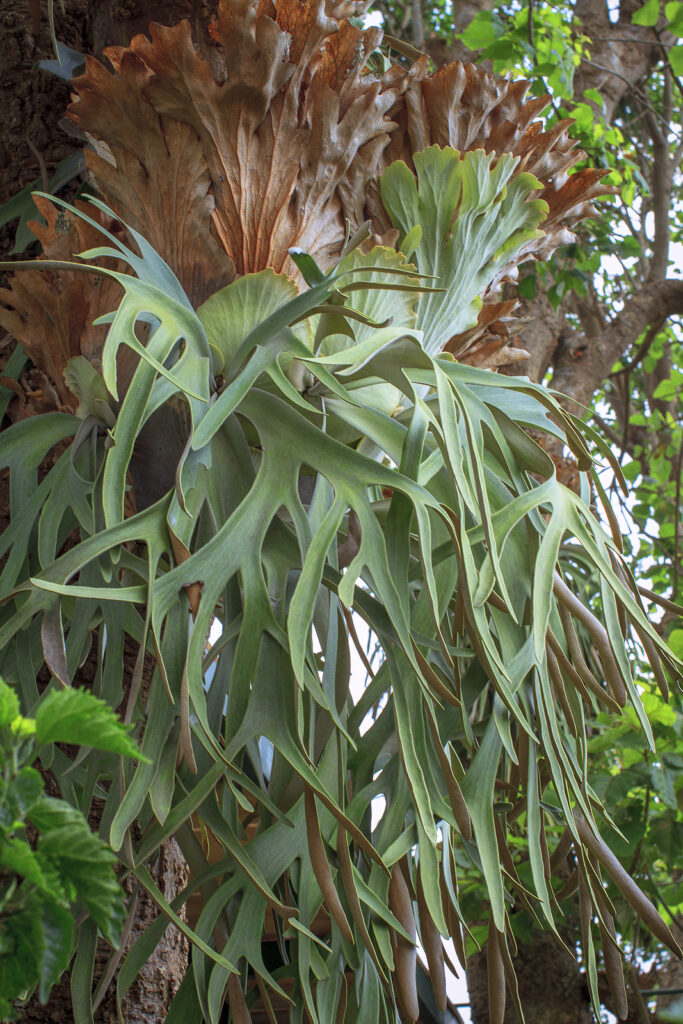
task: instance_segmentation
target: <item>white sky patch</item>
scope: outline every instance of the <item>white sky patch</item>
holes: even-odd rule
[[[368,28],[373,26],[377,26],[381,27],[383,23],[383,16],[381,12],[377,11],[372,11],[364,16],[364,27]]]
[[[222,634],[222,624],[219,618],[215,617],[212,623],[209,634],[209,643],[212,645],[219,639]]]
[[[608,15],[610,22],[614,24],[618,22],[620,15],[620,0],[607,0]]]

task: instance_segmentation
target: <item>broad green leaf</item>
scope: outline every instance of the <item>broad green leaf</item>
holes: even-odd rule
[[[123,920],[123,894],[113,870],[116,858],[112,851],[92,832],[81,813],[63,800],[44,797],[31,809],[30,818],[41,834],[39,847],[41,856],[51,863],[74,887],[80,900],[97,923],[103,934],[112,945],[116,945]]]
[[[0,678],[0,728],[10,725],[20,712],[20,707],[18,698],[14,690],[10,687]]]
[[[683,45],[676,45],[669,50],[668,57],[673,73],[679,76],[683,75]]]
[[[40,773],[34,768],[30,766],[25,766],[18,771],[14,777],[9,780],[6,799],[13,813],[22,818],[30,814],[43,792],[44,783]]]
[[[218,373],[230,367],[233,358],[244,340],[267,316],[298,295],[296,284],[287,276],[268,269],[258,273],[245,275],[214,294],[197,310],[197,314],[206,332],[214,361],[214,372]]]
[[[47,1002],[52,986],[56,984],[68,966],[73,950],[74,923],[71,913],[49,899],[41,902],[41,920],[44,937],[44,950],[40,969],[38,995],[42,1003]]]
[[[459,37],[465,45],[472,50],[477,50],[485,48],[495,42],[499,34],[496,30],[491,11],[481,11],[474,17],[465,30]]]
[[[40,703],[36,713],[36,738],[39,744],[55,742],[75,743],[132,757],[141,758],[140,751],[126,729],[107,705],[88,690],[80,689],[51,689]]]
[[[41,897],[34,895],[19,904],[21,909],[13,913],[3,914],[2,927],[2,954],[0,958],[0,996],[7,1000],[14,1000],[38,982],[45,949],[45,938],[41,918]]]
[[[632,23],[639,25],[650,27],[655,26],[659,18],[660,10],[660,4],[659,0],[648,0],[636,11],[632,14],[631,19]]]
[[[0,864],[5,871],[19,875],[46,893],[50,893],[50,881],[44,877],[39,857],[24,840],[14,837],[0,841]]]
[[[668,20],[667,26],[667,30],[680,39],[683,35],[683,4],[678,0],[670,0],[665,6],[665,13]]]
[[[461,787],[471,815],[474,834],[491,905],[491,910],[496,927],[503,933],[505,926],[505,911],[502,872],[496,838],[493,807],[495,778],[502,745],[492,720],[487,728],[481,745],[461,783]]]

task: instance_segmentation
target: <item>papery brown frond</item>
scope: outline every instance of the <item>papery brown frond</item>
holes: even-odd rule
[[[119,78],[92,61],[73,84],[79,98],[69,113],[82,129],[109,145],[115,165],[106,166],[97,157],[88,161],[100,188],[122,218],[140,229],[173,268],[195,304],[217,287],[209,278],[204,296],[188,285],[188,268],[178,265],[185,256],[170,231],[202,238],[205,252],[215,245],[204,222],[211,202],[213,230],[225,265],[227,255],[239,275],[271,267],[281,272],[291,246],[303,247],[325,266],[341,247],[345,227],[339,190],[362,196],[375,171],[392,126],[386,112],[397,100],[397,75],[388,76],[388,84],[361,76],[366,59],[381,37],[378,29],[361,30],[332,16],[353,5],[283,0],[275,5],[223,0],[210,33],[218,46],[217,73],[194,47],[188,22],[167,28],[152,24],[149,38],[136,36],[128,51],[108,51]],[[215,268],[221,262],[212,252],[210,261]],[[194,181],[182,180],[191,170]],[[185,133],[176,145],[175,133]]]
[[[510,323],[514,321],[513,312],[518,304],[516,299],[484,303],[478,317],[477,323],[473,328],[451,338],[443,350],[451,353],[461,362],[482,368],[491,369],[511,364],[525,359],[528,354],[524,349],[511,346],[514,340],[510,333]]]
[[[216,277],[228,273],[226,255],[238,275],[269,268],[296,274],[286,253],[294,245],[309,252],[327,267],[342,246],[346,218],[355,228],[369,215],[381,236],[389,227],[374,184],[380,172],[397,158],[412,164],[412,154],[435,143],[465,151],[477,149],[520,156],[517,172],[529,171],[541,180],[549,212],[542,239],[529,242],[521,256],[543,257],[572,238],[571,226],[593,211],[589,201],[612,190],[600,184],[601,171],[568,172],[583,155],[568,135],[569,120],[545,131],[536,119],[548,103],[547,97],[526,99],[529,83],[501,80],[471,65],[451,63],[430,76],[426,57],[409,68],[395,66],[381,76],[363,74],[366,59],[381,39],[380,29],[359,30],[340,15],[357,5],[319,0],[222,0],[210,31],[216,45],[211,66],[194,46],[188,22],[168,28],[152,24],[149,37],[135,36],[128,50],[116,48],[106,51],[118,75],[89,59],[85,74],[73,82],[79,97],[69,113],[82,129],[109,146],[110,159],[90,155],[89,165],[103,193],[122,218],[143,232],[176,272],[194,303],[216,288]],[[206,225],[210,211],[214,240]]]
[[[558,246],[573,240],[572,227],[581,219],[594,213],[591,201],[599,196],[614,193],[614,189],[599,183],[606,171],[584,169],[570,176],[570,169],[585,156],[568,134],[572,120],[563,120],[545,132],[540,122],[534,120],[548,105],[549,97],[525,99],[530,83],[525,81],[510,82],[491,75],[473,65],[454,62],[441,68],[431,76],[426,73],[426,66],[418,69],[406,91],[400,125],[383,157],[382,169],[395,159],[402,159],[412,166],[412,154],[433,144],[452,147],[462,152],[483,149],[488,153],[508,153],[521,158],[515,173],[530,172],[540,180],[543,187],[539,197],[548,202],[549,212],[543,224],[544,237],[527,245],[517,261],[531,256],[545,260]]]
[[[210,234],[210,221],[214,203],[209,191],[211,182],[199,139],[192,127],[176,119],[162,119],[143,94],[152,74],[134,52],[118,50],[111,54],[119,75],[113,75],[92,58],[86,58],[86,73],[72,82],[79,99],[71,108],[73,118],[86,133],[105,144],[94,151],[86,151],[86,162],[95,184],[110,206],[132,227],[141,232],[172,269],[188,294],[198,304],[234,277],[234,267]]]
[[[347,0],[222,0],[210,27],[210,63],[194,45],[189,24],[150,27],[150,37],[138,34],[128,46],[106,50],[113,72],[87,57],[85,73],[73,81],[74,99],[68,114],[92,142],[86,156],[90,177],[118,217],[142,234],[171,267],[195,307],[236,276],[270,267],[299,278],[287,252],[294,245],[310,253],[326,269],[341,251],[347,219],[354,230],[370,216],[377,238],[390,245],[395,236],[381,204],[376,184],[380,173],[397,158],[412,164],[412,154],[434,143],[465,151],[478,148],[521,157],[516,173],[529,170],[541,180],[549,211],[542,239],[529,241],[520,256],[546,257],[558,245],[570,240],[573,223],[592,212],[591,200],[611,190],[600,184],[601,171],[567,173],[582,156],[568,135],[566,121],[545,132],[537,119],[547,99],[525,99],[529,83],[503,81],[471,65],[451,64],[429,75],[427,58],[374,75],[365,73],[367,58],[382,38],[379,28],[359,29],[346,20],[369,5]],[[92,328],[92,319],[117,305],[110,286],[86,276],[25,271],[1,297],[8,307],[0,319],[54,383],[61,401],[72,403],[61,377],[69,357],[83,353],[97,362],[105,328]],[[458,359],[493,368],[522,356],[509,342],[506,324],[485,307],[477,327],[449,345]],[[57,255],[55,248],[57,214],[45,212],[55,238],[36,232],[47,254],[67,258],[101,239],[83,240],[72,224]]]
[[[117,308],[122,295],[121,285],[107,276],[76,271],[27,269],[13,275],[7,289],[0,290],[0,323],[23,347],[26,353],[48,380],[38,387],[41,394],[40,408],[76,408],[77,402],[64,383],[63,372],[68,360],[82,354],[99,369],[101,353],[106,335],[106,327],[93,325],[94,319]],[[102,244],[103,238],[96,228],[70,213],[56,208],[49,200],[36,195],[35,204],[47,223],[29,222],[29,226],[41,244],[44,259],[72,261],[75,254]],[[104,216],[83,203],[76,203],[78,207],[111,230]],[[31,397],[32,408],[37,408],[36,401]]]

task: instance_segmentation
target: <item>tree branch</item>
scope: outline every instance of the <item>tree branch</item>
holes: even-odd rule
[[[609,374],[614,364],[637,340],[650,325],[664,317],[683,314],[683,281],[666,279],[650,284],[626,299],[622,310],[614,316],[599,335],[589,336],[577,334],[559,352],[550,386],[566,396],[565,404],[576,412],[581,415],[583,406],[590,405],[594,394]]]
[[[655,339],[665,322],[666,317],[662,316],[651,324],[642,343],[629,361],[625,362],[621,368],[613,373],[610,373],[609,377],[616,377],[623,374],[628,373],[635,369],[646,355]]]
[[[673,168],[670,163],[668,148],[667,131],[661,129],[649,110],[644,110],[644,119],[653,147],[653,156],[650,179],[654,219],[653,252],[649,270],[650,279],[659,280],[665,277],[668,263],[670,230],[669,218],[673,180]],[[664,85],[664,110],[671,111],[671,77],[666,73]],[[669,114],[666,121],[671,119]]]

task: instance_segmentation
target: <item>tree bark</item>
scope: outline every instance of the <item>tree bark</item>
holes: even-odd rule
[[[188,942],[174,925],[170,924],[149,960],[145,963],[130,989],[123,996],[121,1008],[125,1024],[161,1024],[165,1021],[173,999],[187,968]],[[66,973],[52,991],[46,1005],[40,1004],[37,993],[19,1010],[17,1021],[33,1024],[73,1024],[74,1017],[70,986],[70,974]],[[116,971],[106,971],[113,951],[101,940],[97,949],[93,982],[93,1019],[96,1024],[119,1024],[116,1002]],[[158,860],[150,869],[153,878],[168,902],[172,901],[188,881],[187,865],[177,844],[172,840],[162,845]],[[159,910],[143,889],[137,895],[132,925],[122,950],[121,961],[145,930],[157,917]],[[132,897],[132,887],[126,886],[127,894]]]
[[[26,0],[5,0],[0,11],[0,51],[3,55],[0,83],[0,136],[5,144],[0,172],[0,206],[37,179],[41,189],[60,161],[82,147],[82,141],[65,132],[64,112],[69,100],[69,86],[55,75],[34,68],[38,60],[55,59],[45,10],[36,34]],[[135,33],[146,29],[151,19],[170,24],[183,17],[204,15],[205,3],[187,1],[127,4],[125,0],[69,0],[69,4],[54,3],[57,39],[81,53],[100,53],[106,44],[126,44]],[[188,942],[175,926],[169,925],[158,946],[121,1002],[125,1024],[163,1024],[172,1001],[187,968]],[[160,911],[142,888],[135,897],[131,881],[123,885],[135,908],[120,956],[112,963],[112,950],[100,940],[95,961],[93,1017],[96,1024],[119,1024],[116,1002],[116,968],[142,933],[157,916]],[[152,876],[169,903],[187,885],[188,869],[178,845],[172,840],[162,845],[156,864],[150,865]],[[65,1023],[74,1021],[68,972],[53,990],[46,1006],[41,1005],[36,993],[19,1012],[19,1021]],[[0,230],[0,248],[7,254],[14,246],[16,220]],[[0,495],[0,525],[9,522],[8,494],[5,486]],[[127,678],[131,677],[137,651],[129,650],[126,658]],[[89,686],[87,662],[75,684]],[[99,823],[95,809],[90,822],[95,830]]]
[[[588,994],[584,978],[575,960],[550,933],[537,934],[527,943],[519,944],[517,955],[513,960],[518,979],[520,997],[527,1024],[590,1024],[592,1019]],[[485,950],[469,958],[467,974],[473,1024],[490,1024],[488,1000],[487,959]],[[508,995],[504,1020],[506,1024],[518,1024],[517,1014]]]

